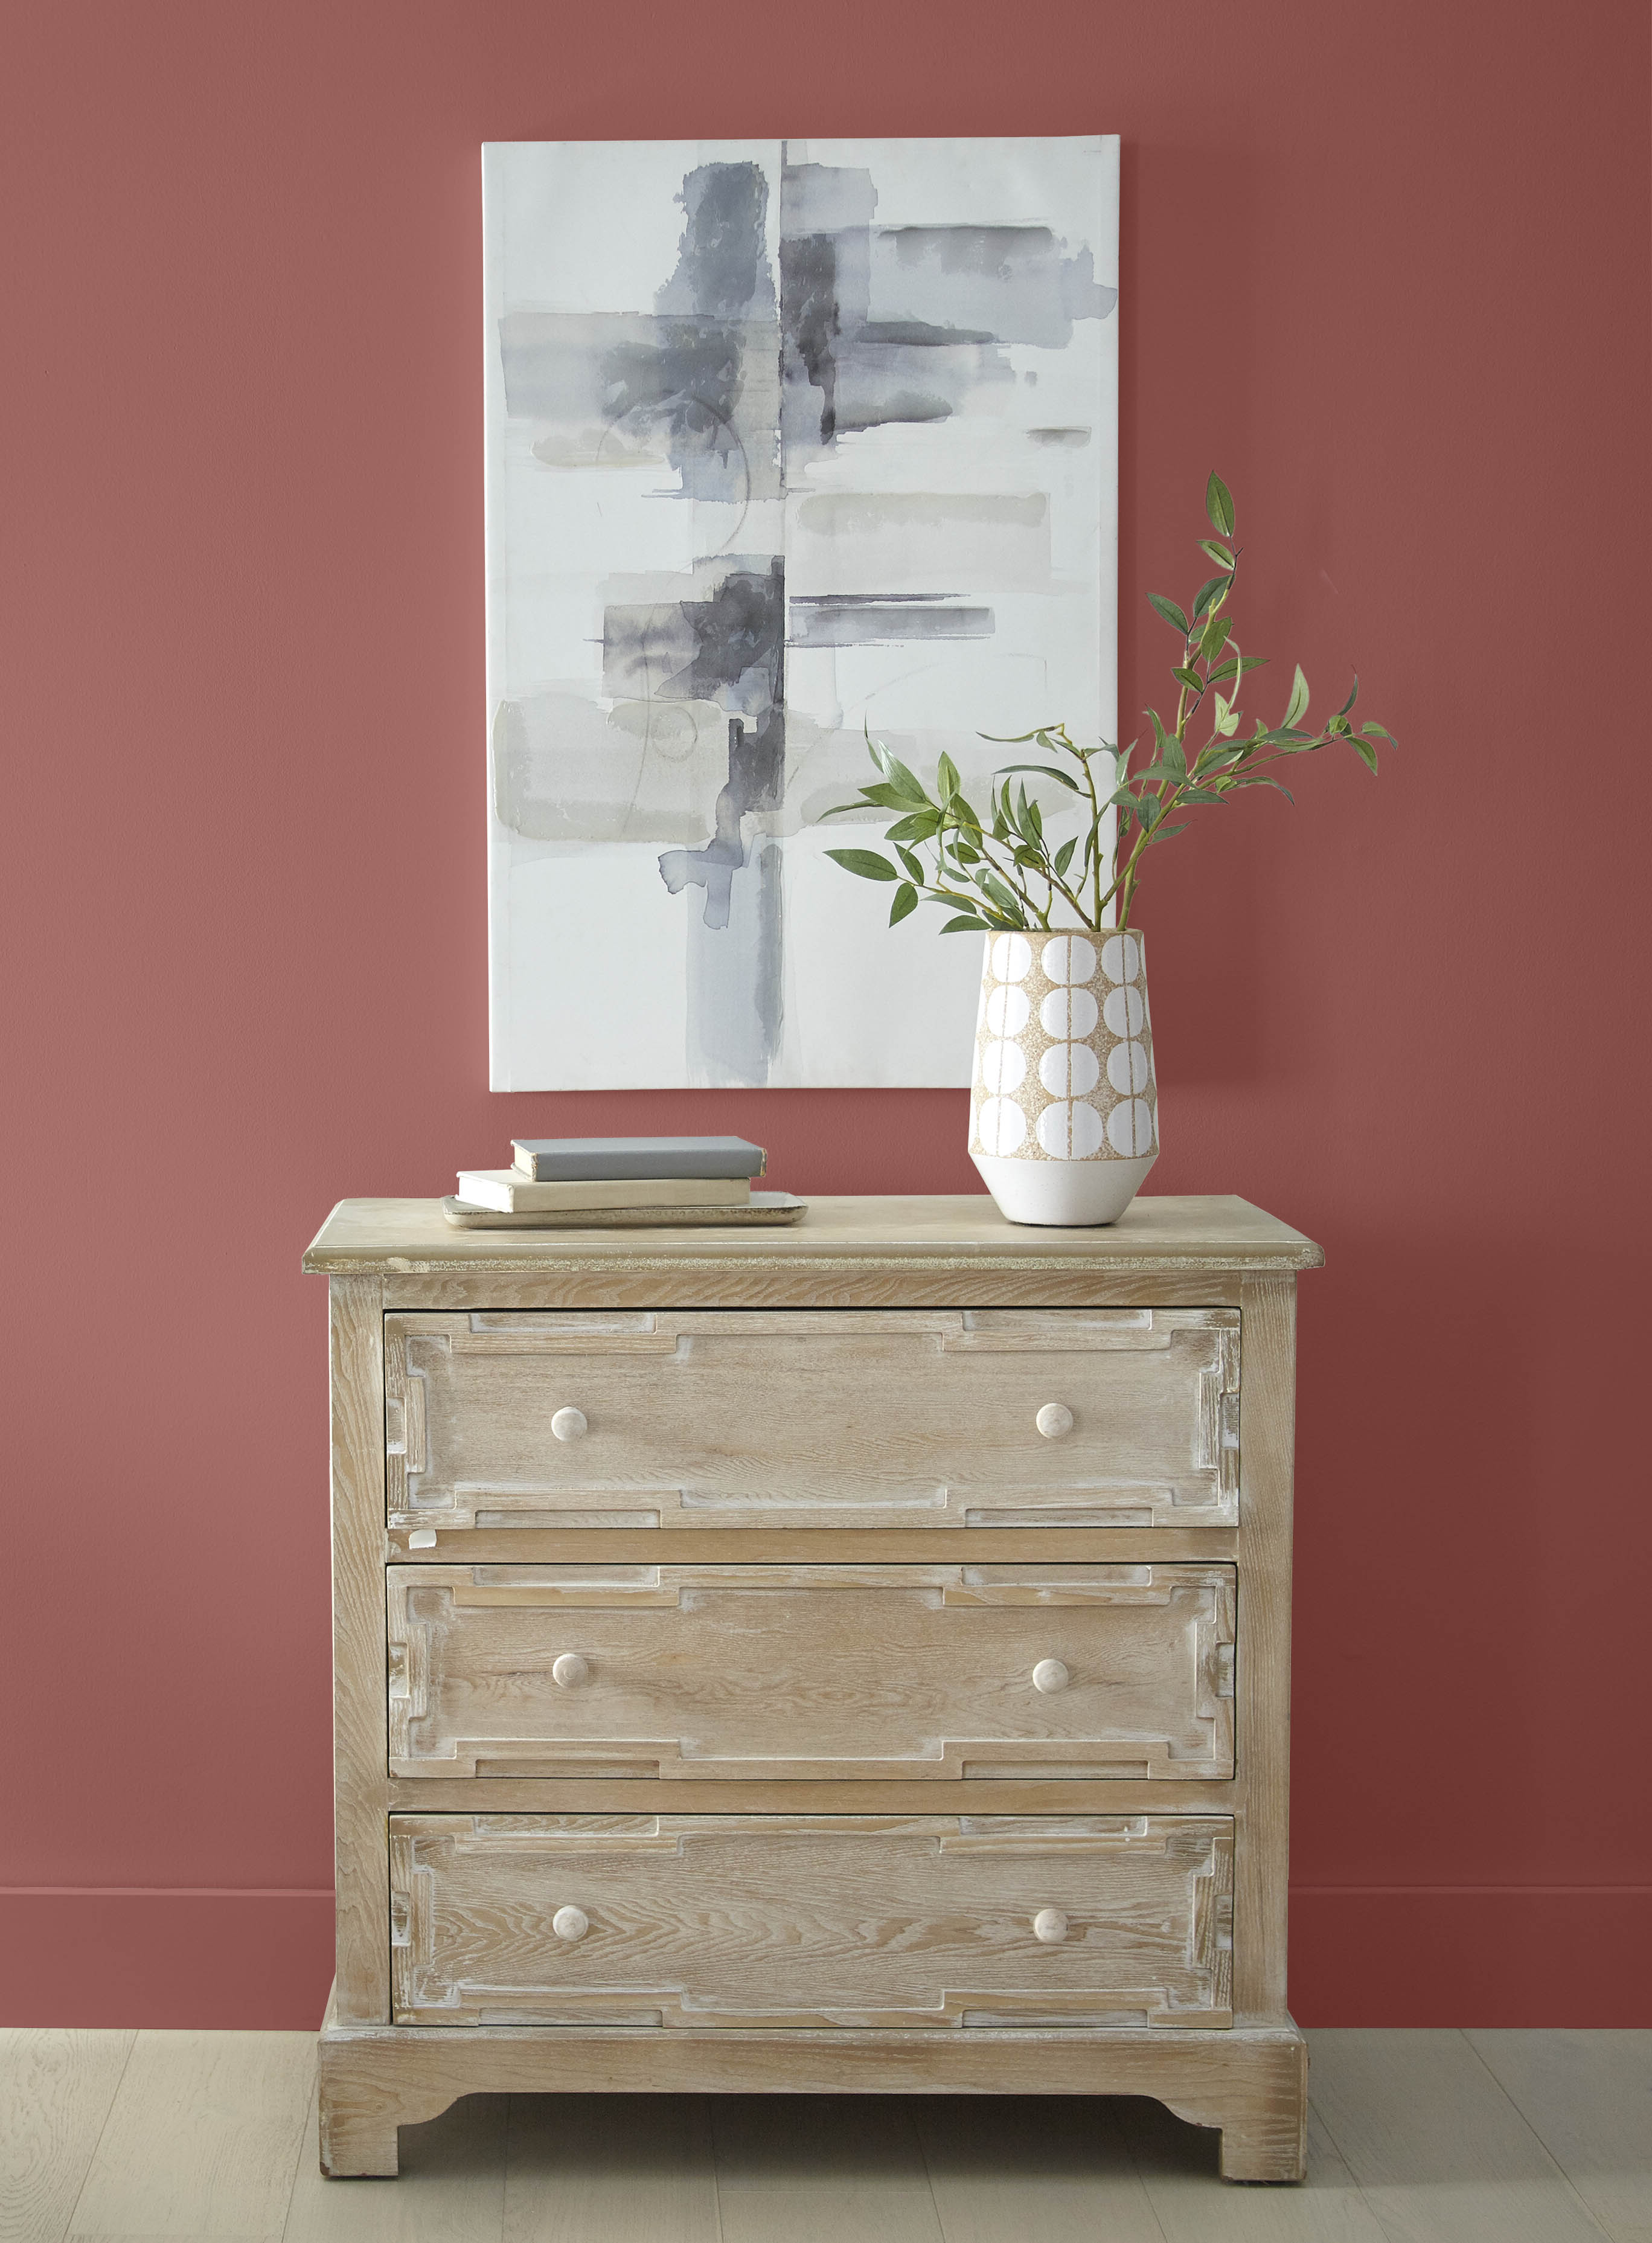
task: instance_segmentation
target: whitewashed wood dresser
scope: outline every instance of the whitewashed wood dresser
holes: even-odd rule
[[[398,2129],[473,2091],[998,2091],[1147,2095],[1221,2134],[1228,2178],[1292,2180],[1302,2173],[1306,2052],[1286,2007],[1289,1639],[1295,1274],[1323,1258],[1301,1235],[1236,1198],[1140,1198],[1112,1229],[1061,1232],[1011,1227],[984,1197],[823,1200],[795,1230],[455,1231],[433,1201],[353,1200],[337,1208],[305,1258],[331,1284],[337,1974],[321,2040],[321,2157],[331,2174],[394,2174]]]

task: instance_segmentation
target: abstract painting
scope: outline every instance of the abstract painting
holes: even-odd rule
[[[495,1089],[713,1085],[966,1085],[971,1067],[979,938],[944,934],[931,906],[888,928],[888,893],[843,874],[824,851],[869,837],[823,814],[867,778],[868,732],[926,773],[945,750],[972,791],[1009,752],[981,739],[1064,720],[1078,738],[1115,737],[1118,141],[1098,137],[1057,139],[499,144],[485,150],[491,1054]]]

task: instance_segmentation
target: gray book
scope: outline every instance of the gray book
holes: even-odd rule
[[[622,1137],[513,1141],[514,1167],[524,1176],[535,1182],[635,1179],[749,1178],[765,1172],[765,1150],[735,1136]]]

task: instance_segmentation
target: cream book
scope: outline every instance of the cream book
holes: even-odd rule
[[[685,1207],[737,1208],[749,1204],[750,1179],[726,1177],[533,1181],[515,1169],[459,1172],[457,1198],[463,1204],[511,1214],[564,1210]]]

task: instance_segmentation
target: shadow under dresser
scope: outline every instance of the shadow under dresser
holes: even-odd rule
[[[331,2175],[394,2174],[398,2130],[473,2091],[589,2091],[1135,2094],[1220,2132],[1228,2179],[1295,2180],[1303,2171],[1306,2049],[1286,2008],[1289,1651],[1295,1276],[1323,1256],[1288,1227],[1236,1198],[1141,1198],[1109,1229],[1050,1231],[1006,1224],[985,1197],[824,1199],[796,1229],[458,1231],[432,1200],[343,1202],[305,1256],[331,1289],[337,1963],[321,2043],[321,2158]]]

